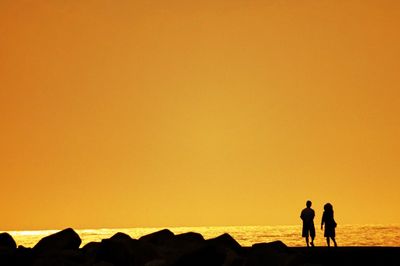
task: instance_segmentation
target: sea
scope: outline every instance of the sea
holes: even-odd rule
[[[196,232],[202,234],[205,239],[213,238],[225,233],[229,234],[243,246],[251,246],[256,243],[270,242],[279,240],[283,242],[288,246],[295,247],[304,246],[305,242],[301,235],[301,225],[280,225],[278,226],[220,226],[198,227],[173,227],[151,228],[129,228],[99,229],[76,229],[82,240],[81,247],[90,242],[97,242],[109,238],[118,232],[122,232],[127,234],[136,239],[148,234],[164,229],[168,229],[177,234],[189,232]],[[339,246],[400,246],[400,224],[394,225],[338,225],[336,232],[336,239]],[[57,232],[59,230],[36,230],[32,231],[8,231],[19,245],[26,247],[32,247],[42,238]],[[326,241],[323,235],[323,231],[316,227],[317,233],[315,241],[315,246],[326,246]]]

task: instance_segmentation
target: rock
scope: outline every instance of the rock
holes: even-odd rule
[[[193,250],[189,252],[184,254],[180,257],[177,260],[172,266],[206,266],[204,265],[211,266],[222,266],[225,260],[226,256],[226,252],[220,248],[214,245],[208,243],[204,243],[204,244]]]
[[[200,245],[204,243],[205,242],[204,238],[201,234],[192,232],[187,232],[189,233],[185,233],[176,235],[171,243],[169,243],[169,247],[170,247],[174,249],[184,251]]]
[[[197,233],[189,232],[190,233],[185,233],[177,235],[171,240],[169,240],[163,245],[153,245],[158,251],[161,257],[164,258],[166,265],[169,265],[174,263],[185,254],[192,252],[200,247],[204,246],[205,241],[202,235]]]
[[[141,237],[139,240],[142,241],[150,243],[156,245],[163,245],[173,241],[174,237],[174,233],[167,229],[165,229],[158,231]]]
[[[212,239],[206,240],[199,234],[195,233],[187,233],[185,234],[175,236],[175,240],[172,246],[176,248],[174,256],[169,257],[170,264],[176,266],[208,265],[233,266],[241,266],[243,262],[243,258],[236,253],[242,253],[242,249],[239,243],[232,238],[229,234],[224,234],[218,237]]]
[[[252,247],[254,250],[258,250],[258,249],[262,250],[269,249],[280,252],[290,252],[289,248],[281,241],[272,241],[274,242],[264,243],[258,243],[253,245]]]
[[[129,241],[133,240],[129,235],[121,232],[119,232],[115,234],[109,239],[113,240],[120,241]]]
[[[0,248],[0,265],[16,265],[17,256],[16,251],[15,249],[4,248]]]
[[[16,249],[17,247],[16,243],[12,236],[8,233],[0,233],[0,248]]]
[[[102,244],[99,242],[90,242],[88,243],[81,248],[82,252],[85,254],[92,254],[96,252],[100,246]]]
[[[17,249],[17,253],[18,257],[17,256],[17,261],[16,265],[31,265],[31,263],[33,260],[34,256],[32,248],[27,248],[23,246],[19,245]]]
[[[248,255],[247,259],[244,265],[247,266],[261,266],[265,265],[276,266],[283,266],[290,265],[296,255],[291,253],[289,249],[285,244],[280,241],[274,241],[276,242],[254,244],[251,248]]]
[[[238,253],[240,253],[242,252],[242,248],[241,246],[233,237],[226,233],[223,234],[215,238],[207,240],[207,242],[209,242],[215,245],[222,247],[227,248]]]
[[[98,262],[97,262],[93,264],[89,264],[92,266],[114,266],[114,264],[102,261]]]
[[[185,243],[192,242],[200,242],[204,241],[204,237],[201,234],[193,232],[186,232],[188,233],[184,233],[176,235],[175,236],[174,241],[178,241],[181,242],[181,241]]]
[[[163,266],[167,265],[165,260],[161,259],[154,259],[156,260],[152,260],[146,263],[144,266]]]
[[[157,259],[160,257],[157,251],[154,246],[146,242],[133,239],[129,236],[123,233],[119,233],[108,239],[102,240],[96,252],[97,253],[96,258],[97,261],[104,261],[112,264],[116,266],[130,266],[143,265],[148,262],[152,260]]]
[[[81,250],[82,253],[85,258],[85,260],[89,265],[94,264],[97,260],[97,256],[101,243],[99,242],[89,242],[89,243],[82,247]]]
[[[43,238],[35,245],[33,249],[35,253],[40,253],[58,250],[78,250],[81,243],[81,240],[78,234],[72,229],[68,228]]]
[[[96,255],[96,261],[104,261],[110,263],[117,266],[120,265],[125,265],[127,266],[134,265],[133,260],[131,257],[130,243],[125,240],[105,239],[101,241],[100,245],[97,250]]]
[[[51,266],[55,265],[60,266],[74,266],[83,265],[85,261],[84,258],[81,253],[77,250],[68,249],[64,249],[62,250],[54,250],[40,254],[40,256],[36,256],[33,261],[33,266]]]

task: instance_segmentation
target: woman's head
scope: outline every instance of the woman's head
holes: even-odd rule
[[[324,206],[324,210],[327,211],[333,211],[333,207],[332,204],[328,203],[327,202]]]

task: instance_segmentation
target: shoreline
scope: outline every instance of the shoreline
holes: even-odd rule
[[[75,230],[81,237],[83,245],[93,241],[100,241],[105,238],[109,238],[116,233],[121,232],[128,234],[133,238],[140,238],[141,236],[167,228],[176,234],[188,232],[197,232],[203,235],[205,239],[213,238],[226,232],[236,239],[242,246],[250,246],[256,243],[265,242],[270,242],[280,240],[290,247],[305,247],[305,242],[301,235],[301,225],[286,225],[264,226],[218,226],[196,227],[185,226],[183,227],[165,227],[161,228],[145,227],[120,228],[84,229],[77,229]],[[378,225],[366,225],[362,226],[356,225],[339,225],[337,233],[337,241],[340,246],[400,246],[400,226]],[[27,247],[32,247],[42,238],[59,230],[51,230],[19,231],[8,231],[14,238],[19,245],[23,245]],[[315,246],[326,246],[326,242],[322,235],[322,232],[318,232],[315,241]]]
[[[98,242],[91,242],[81,247],[82,239],[73,229],[69,228],[45,237],[36,243],[34,247],[28,248],[18,245],[9,233],[0,233],[0,265],[15,266],[44,266],[57,265],[80,266],[214,266],[262,266],[266,265],[273,266],[337,266],[342,265],[347,266],[400,266],[400,247],[392,246],[350,246],[328,247],[324,246],[310,247],[289,247],[281,241],[258,243],[251,246],[242,246],[230,235],[226,233],[210,239],[205,239],[200,233],[190,232],[175,235],[171,230],[165,229],[151,233],[135,239],[124,233],[116,233],[112,237],[103,239]]]

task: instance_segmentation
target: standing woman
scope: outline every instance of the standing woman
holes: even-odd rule
[[[330,238],[334,242],[334,246],[337,247],[337,244],[335,240],[335,229],[337,224],[336,223],[334,219],[334,215],[333,206],[329,203],[328,203],[324,205],[324,210],[321,223],[321,231],[323,228],[325,223],[325,228],[324,235],[326,238],[328,247],[330,247]]]

